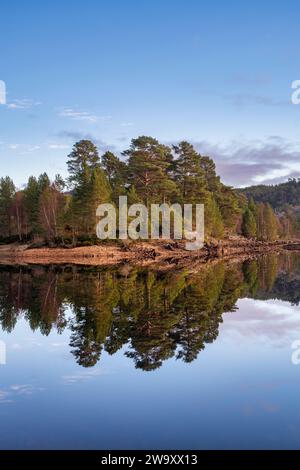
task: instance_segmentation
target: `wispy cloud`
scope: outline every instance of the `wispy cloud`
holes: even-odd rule
[[[65,130],[67,131],[62,131],[57,134],[57,137],[64,140],[65,141],[67,141],[67,143],[72,145],[76,142],[80,141],[81,140],[91,140],[98,148],[100,152],[104,152],[108,150],[115,151],[116,151],[116,147],[114,145],[110,145],[105,142],[100,138],[92,134],[83,132]]]
[[[299,143],[295,142],[293,144],[280,136],[271,136],[264,140],[242,141],[234,141],[224,145],[218,144],[212,144],[206,141],[194,142],[195,147],[203,155],[208,155],[212,157],[216,164],[217,172],[226,183],[234,186],[241,187],[256,184],[276,184],[286,180],[290,177],[300,177],[300,160]]]
[[[290,101],[288,97],[286,100],[279,100],[267,95],[263,95],[248,93],[237,93],[229,95],[224,95],[224,99],[234,105],[238,107],[254,106],[275,107],[281,107],[290,106]]]
[[[273,80],[271,75],[270,74],[258,73],[254,74],[244,73],[237,73],[232,76],[232,77],[231,81],[236,84],[257,87],[262,87],[269,86],[272,82]]]
[[[122,122],[121,125],[121,127],[131,127],[135,125],[133,122]]]
[[[7,149],[12,151],[16,151],[21,154],[29,154],[33,152],[37,151],[41,149],[41,145],[35,145],[19,143],[10,143],[8,144],[7,145]]]
[[[73,120],[87,121],[93,123],[100,121],[107,121],[111,119],[112,117],[108,115],[102,116],[101,116],[85,111],[76,110],[72,108],[65,108],[60,111],[59,116],[69,118]]]
[[[62,150],[69,149],[70,147],[70,145],[65,144],[53,143],[52,144],[48,144],[48,148],[54,150]]]
[[[16,109],[22,110],[26,110],[31,108],[35,106],[41,105],[42,103],[38,101],[36,101],[29,99],[16,99],[9,102],[7,104],[7,108],[14,110]]]

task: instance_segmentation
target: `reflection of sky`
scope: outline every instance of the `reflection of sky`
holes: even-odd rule
[[[243,299],[238,302],[239,310],[235,313],[226,317],[222,333],[223,338],[229,336],[232,341],[236,340],[251,341],[267,341],[273,345],[289,346],[293,338],[300,339],[300,306],[291,306],[288,302],[273,300],[262,301],[250,299]]]
[[[7,343],[7,365],[0,368],[0,448],[256,448],[300,448],[298,425],[300,416],[298,400],[300,381],[300,368],[291,364],[291,342],[300,335],[299,309],[284,302],[245,300],[238,301],[238,312],[224,314],[218,339],[201,352],[197,360],[188,365],[174,359],[167,361],[155,373],[136,370],[132,362],[124,356],[124,349],[113,356],[103,353],[100,361],[94,368],[85,369],[77,365],[70,352],[68,331],[59,335],[53,330],[47,338],[36,332],[32,333],[24,319],[19,322],[12,334],[0,334]]]

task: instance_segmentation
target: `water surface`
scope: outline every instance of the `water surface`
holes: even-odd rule
[[[270,255],[239,265],[227,266],[223,264],[202,268],[199,273],[191,274],[186,270],[164,274],[124,267],[109,270],[77,267],[1,267],[0,272],[0,340],[5,341],[7,352],[6,365],[0,365],[0,449],[178,449],[300,449],[299,419],[300,367],[291,362],[293,340],[300,339],[300,256],[292,253],[280,256]]]

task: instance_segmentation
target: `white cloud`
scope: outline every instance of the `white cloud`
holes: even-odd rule
[[[287,168],[280,168],[269,171],[268,173],[267,173],[263,175],[258,175],[253,177],[252,181],[255,183],[265,183],[272,180],[280,178],[287,177],[291,174],[291,170]]]
[[[41,102],[28,99],[16,99],[11,102],[7,103],[7,107],[14,110],[17,109],[29,109],[35,106],[41,105],[42,104]]]
[[[288,177],[299,177],[300,173],[300,155],[298,142],[291,142],[279,136],[271,136],[263,140],[256,140],[250,141],[244,140],[231,142],[222,145],[218,144],[213,144],[206,141],[194,142],[196,149],[203,155],[210,155],[216,164],[217,172],[225,183],[238,187],[242,187],[260,183],[275,184],[286,181]]]
[[[109,116],[99,116],[86,111],[83,111],[75,110],[72,108],[64,108],[59,114],[60,117],[66,117],[75,120],[79,120],[91,122],[93,123],[99,121],[106,121],[111,119],[113,117]]]
[[[123,122],[122,124],[121,122],[121,127],[130,127],[134,126],[134,123],[132,122]]]
[[[14,151],[18,151],[22,154],[27,154],[41,149],[41,146],[39,145],[34,145],[18,143],[11,143],[7,145],[7,147],[8,149]]]
[[[20,146],[20,144],[8,144],[8,148],[11,150],[15,150],[19,148]]]
[[[63,144],[49,144],[48,147],[49,149],[58,150],[69,149],[70,147],[69,145]]]

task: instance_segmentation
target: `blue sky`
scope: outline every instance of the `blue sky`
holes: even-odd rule
[[[225,182],[238,186],[263,182],[275,183],[300,174],[300,107],[291,104],[291,82],[300,78],[299,53],[299,3],[294,0],[284,2],[254,1],[248,3],[239,1],[153,0],[109,0],[20,1],[12,0],[1,5],[0,52],[0,79],[5,81],[7,89],[7,105],[0,105],[0,149],[1,175],[11,175],[19,186],[25,183],[30,174],[36,175],[45,170],[52,176],[59,172],[65,176],[67,155],[75,141],[84,137],[92,138],[102,151],[107,148],[119,152],[127,147],[131,138],[143,134],[153,136],[168,144],[183,139],[191,140],[202,153],[211,155],[216,161],[218,170]]]

